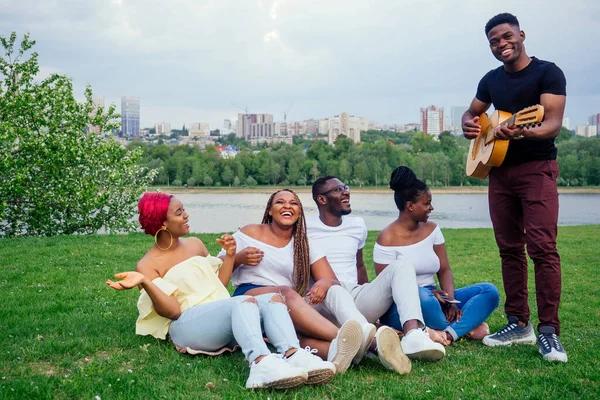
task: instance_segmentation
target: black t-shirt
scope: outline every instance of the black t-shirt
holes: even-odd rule
[[[561,69],[553,63],[531,57],[531,61],[527,67],[515,73],[508,73],[502,66],[487,73],[480,81],[477,89],[476,98],[484,103],[493,104],[495,109],[508,112],[512,114],[532,105],[540,104],[541,94],[547,94],[566,95],[566,79]],[[543,140],[523,140],[511,140],[503,165],[514,165],[536,160],[555,160],[557,151],[553,139]]]

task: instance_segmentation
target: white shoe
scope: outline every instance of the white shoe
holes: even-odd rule
[[[377,345],[377,353],[381,362],[387,369],[394,370],[400,374],[405,374],[411,372],[411,361],[404,353],[397,333],[392,329],[386,326],[381,326],[376,333],[375,338]]]
[[[336,368],[334,364],[328,361],[324,361],[320,358],[312,353],[317,353],[316,349],[311,349],[307,345],[306,349],[299,348],[294,354],[289,357],[284,359],[287,363],[295,367],[303,369],[307,372],[308,376],[307,384],[312,385],[323,384],[332,380],[336,372]]]
[[[362,341],[362,330],[360,325],[361,324],[354,320],[347,320],[339,330],[335,339],[331,342],[328,354],[328,360],[334,364],[336,368],[336,373],[341,374],[345,373],[350,365],[352,360],[358,352]]]
[[[445,356],[445,349],[443,345],[432,341],[427,332],[421,329],[411,329],[404,337],[401,342],[401,346],[404,353],[411,359],[433,361],[437,361],[441,359]]]
[[[362,324],[362,339],[360,347],[357,354],[352,361],[355,364],[359,364],[363,359],[371,344],[376,333],[376,329],[375,325],[368,323]]]
[[[252,362],[250,366],[250,373],[246,383],[246,388],[251,389],[264,388],[283,389],[292,388],[303,384],[307,382],[308,376],[307,372],[303,369],[295,367],[284,361],[280,355],[274,354],[270,354],[262,358],[259,363]]]

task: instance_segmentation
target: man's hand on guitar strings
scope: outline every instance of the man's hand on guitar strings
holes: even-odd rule
[[[523,133],[524,131],[522,127],[517,127],[515,126],[509,127],[502,125],[498,125],[494,130],[494,138],[499,139],[506,140],[519,138],[523,137]]]
[[[470,139],[474,139],[480,134],[481,130],[481,126],[479,122],[479,116],[477,116],[473,118],[473,119],[465,121],[465,122],[462,127],[465,138]]]

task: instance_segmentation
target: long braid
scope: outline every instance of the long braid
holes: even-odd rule
[[[306,230],[306,225],[304,212],[302,204],[296,193],[290,189],[282,189],[272,194],[269,198],[261,224],[272,224],[273,218],[269,213],[272,206],[273,199],[279,192],[286,191],[292,193],[300,208],[300,215],[293,229],[294,247],[293,245],[294,257],[294,266],[293,273],[295,289],[300,295],[304,296],[308,287],[310,276],[310,252]]]

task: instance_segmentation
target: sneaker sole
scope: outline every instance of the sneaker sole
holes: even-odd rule
[[[341,374],[345,373],[350,365],[352,360],[356,355],[362,343],[362,329],[359,323],[353,320],[350,320],[343,324],[339,331],[338,335],[337,352],[335,356],[331,361],[336,366],[336,373]]]
[[[308,379],[306,383],[308,385],[319,385],[324,384],[329,382],[333,379],[335,375],[335,371],[331,369],[320,369],[318,370],[313,370],[308,373]]]
[[[542,350],[538,348],[538,351],[542,356],[544,360],[551,362],[564,362],[564,363],[568,362],[568,358],[566,354],[564,353],[556,352],[552,352],[547,354],[543,354]]]
[[[374,338],[376,334],[376,327],[373,325],[371,325],[367,336],[361,339],[361,345],[355,357],[353,359],[351,363],[358,364],[362,361]],[[364,342],[364,347],[362,346]],[[361,330],[362,332],[362,327]]]
[[[381,362],[387,369],[394,370],[400,374],[406,374],[410,372],[412,367],[410,359],[406,356],[402,350],[398,336],[392,329],[386,329],[381,331],[377,337],[377,341],[378,355]]]
[[[429,361],[438,361],[445,357],[445,352],[440,350],[434,349],[429,349],[418,352],[410,354],[406,354],[407,357],[412,360]]]
[[[264,383],[260,386],[256,385],[249,389],[288,389],[296,387],[304,384],[307,382],[307,378],[301,375],[299,376],[289,377],[281,379],[274,381]]]
[[[527,344],[534,345],[538,344],[536,336],[531,336],[533,337],[529,337],[507,341],[500,341],[492,339],[488,339],[488,337],[484,337],[482,341],[483,344],[490,347],[501,346],[509,346],[515,344]]]

